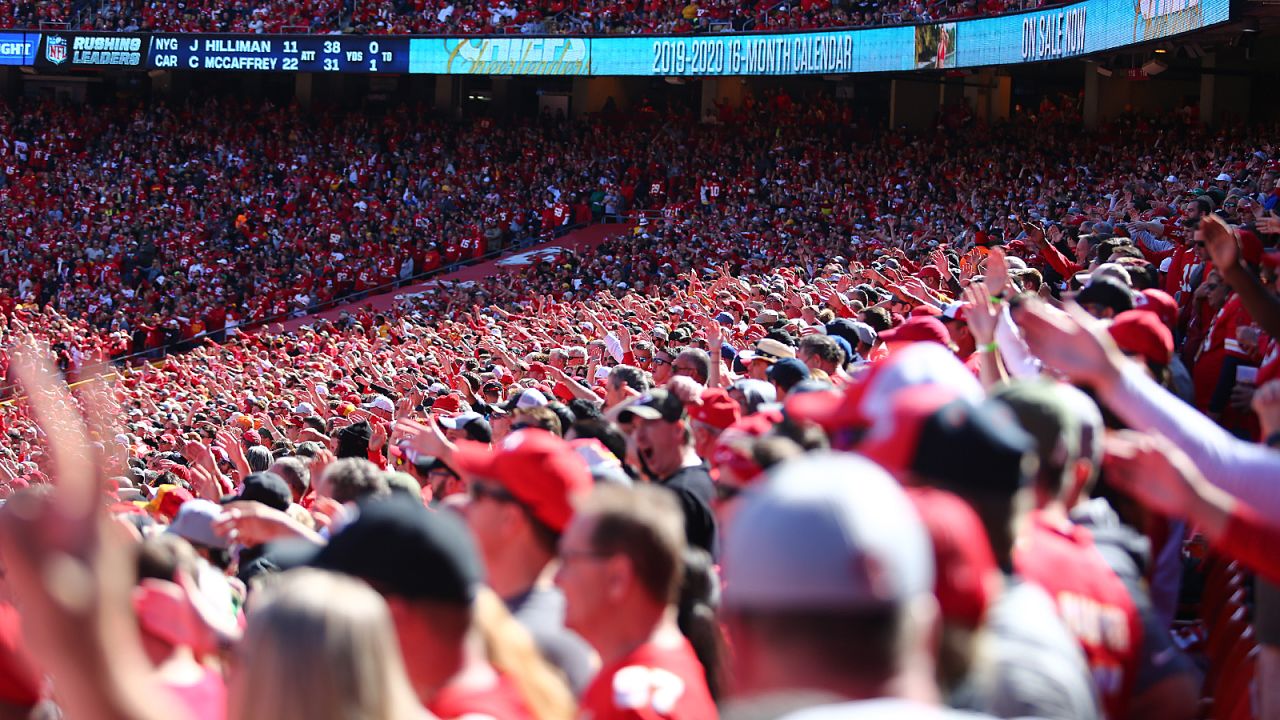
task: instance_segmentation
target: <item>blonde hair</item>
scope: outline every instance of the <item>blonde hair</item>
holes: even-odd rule
[[[528,631],[510,613],[500,598],[489,588],[480,588],[474,606],[475,625],[484,641],[487,656],[491,664],[514,684],[535,720],[573,720],[577,711],[575,699],[563,676],[541,655]]]
[[[255,596],[239,651],[240,664],[233,677],[229,716],[231,720],[397,720],[422,713],[408,679],[389,610],[384,600],[360,580],[312,569],[298,569],[265,583]]]

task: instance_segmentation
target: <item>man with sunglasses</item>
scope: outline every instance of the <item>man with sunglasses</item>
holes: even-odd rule
[[[652,358],[652,367],[651,371],[655,385],[660,386],[665,385],[674,375],[674,371],[675,355],[666,348],[658,348],[653,351]]]
[[[591,651],[581,637],[565,628],[565,598],[553,584],[549,569],[562,533],[573,515],[573,501],[589,492],[593,483],[588,466],[569,444],[542,429],[528,428],[509,435],[496,449],[479,442],[459,440],[451,458],[452,465],[469,480],[470,503],[465,507],[465,519],[477,541],[486,569],[489,586],[502,598],[514,616],[527,628],[545,657],[563,671],[575,693],[582,693],[593,674]]]

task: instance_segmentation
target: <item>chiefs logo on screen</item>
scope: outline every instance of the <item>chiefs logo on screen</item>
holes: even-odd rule
[[[57,64],[63,64],[67,59],[68,44],[65,37],[51,35],[46,37],[45,56],[50,63]]]

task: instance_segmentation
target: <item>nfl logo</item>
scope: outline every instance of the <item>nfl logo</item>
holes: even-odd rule
[[[67,41],[64,37],[49,35],[46,40],[46,59],[53,64],[61,64],[65,62],[67,58]]]

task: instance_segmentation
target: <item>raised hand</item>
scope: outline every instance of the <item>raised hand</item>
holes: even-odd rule
[[[1251,406],[1259,419],[1263,436],[1268,437],[1280,430],[1280,380],[1272,380],[1258,388],[1253,395]]]
[[[1105,329],[1075,303],[1068,303],[1065,312],[1053,308],[1038,300],[1023,303],[1015,317],[1031,350],[1048,367],[1061,373],[1075,383],[1090,385],[1102,391],[1118,381],[1126,360]]]
[[[978,346],[988,345],[994,341],[996,329],[999,320],[1000,306],[993,303],[989,291],[984,283],[979,282],[970,284],[962,293],[963,300],[968,304],[965,314],[965,320],[975,341]]]
[[[12,369],[25,391],[32,414],[44,432],[52,461],[53,492],[46,494],[17,494],[0,512],[0,557],[4,558],[5,578],[22,616],[23,635],[35,660],[55,681],[60,708],[69,716],[141,720],[181,717],[163,697],[151,697],[146,688],[155,686],[154,670],[144,654],[130,598],[135,570],[125,531],[107,519],[100,502],[106,463],[95,455],[88,431],[66,388],[48,362],[47,351],[29,345],[14,353]],[[100,408],[87,407],[90,426],[99,437],[109,437],[106,411]]]
[[[989,251],[985,274],[985,283],[993,295],[1001,295],[1009,286],[1009,278],[1007,261],[1003,249],[994,246]]]
[[[232,542],[247,546],[254,546],[277,540],[288,538],[302,539],[317,544],[324,544],[320,536],[296,521],[284,512],[253,501],[240,501],[228,505],[227,510],[215,522],[213,528],[216,533]]]
[[[439,458],[446,458],[452,455],[455,446],[444,435],[434,420],[429,418],[424,424],[411,420],[400,420],[396,425],[397,433],[407,440],[410,449],[420,455],[433,456]]]
[[[1233,503],[1232,498],[1206,480],[1190,458],[1175,445],[1163,437],[1130,431],[1118,431],[1105,437],[1105,464],[1108,482],[1159,514],[1177,518],[1191,517],[1197,522],[1220,526]]]

